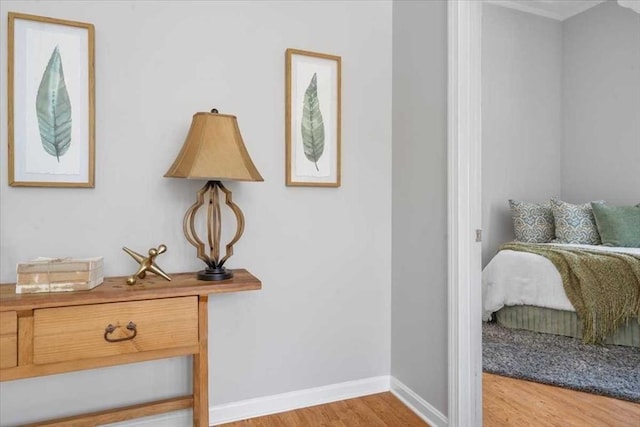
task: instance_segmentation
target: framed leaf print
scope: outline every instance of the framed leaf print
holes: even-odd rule
[[[341,182],[341,57],[337,56],[292,49],[286,49],[286,80],[285,84],[286,106],[285,132],[286,136],[286,186],[296,186],[339,187]]]
[[[95,147],[94,44],[94,25],[86,23],[8,12],[8,164],[9,186],[56,187],[94,187]]]

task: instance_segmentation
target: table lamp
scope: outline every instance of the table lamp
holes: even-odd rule
[[[264,181],[253,163],[245,147],[235,116],[218,113],[214,108],[210,113],[201,112],[194,114],[189,132],[178,156],[164,176],[176,178],[203,179],[208,181],[197,193],[197,200],[186,212],[183,222],[183,230],[186,238],[197,250],[197,257],[206,263],[207,268],[197,274],[198,279],[209,281],[225,280],[232,277],[232,272],[224,267],[225,262],[233,255],[233,246],[242,236],[244,229],[244,217],[242,211],[232,200],[232,193],[222,184],[221,180],[250,181]],[[221,227],[220,190],[225,194],[225,203],[232,211],[236,218],[237,226],[234,237],[226,245],[225,255],[221,258],[220,247]],[[205,198],[208,198],[207,217],[207,235],[208,251],[205,250],[205,243],[197,235],[195,221],[197,210],[205,204]]]

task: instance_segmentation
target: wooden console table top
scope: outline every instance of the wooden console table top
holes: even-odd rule
[[[141,300],[170,297],[195,295],[204,296],[211,294],[256,290],[261,289],[261,281],[244,269],[233,270],[234,274],[233,278],[224,281],[212,282],[198,280],[195,272],[170,274],[172,280],[168,281],[156,275],[149,274],[134,285],[127,285],[126,281],[129,276],[113,277],[106,277],[103,283],[90,290],[84,291],[41,293],[15,294],[15,283],[0,284],[0,311],[16,311],[52,307]]]

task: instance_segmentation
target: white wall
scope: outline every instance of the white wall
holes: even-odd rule
[[[614,205],[637,204],[640,200],[640,14],[619,6],[612,0],[590,9],[563,22],[564,59],[563,64],[563,99],[564,133],[562,157],[562,197],[570,202],[583,203],[592,200],[602,199]]]
[[[442,1],[417,2],[411,1],[393,1],[393,172],[392,339],[391,374],[443,414],[447,414],[447,229],[446,176],[447,152],[446,148],[447,106],[447,4]]]
[[[6,23],[8,10],[94,23],[96,30],[96,189],[15,188],[7,186],[6,142],[2,144],[0,178],[0,281],[15,281],[15,264],[40,256],[104,256],[107,276],[131,274],[137,265],[120,249],[125,245],[140,252],[164,242],[169,250],[157,260],[167,272],[194,271],[203,267],[182,233],[182,218],[202,183],[162,178],[181,147],[193,113],[217,107],[220,111],[237,115],[247,148],[266,182],[228,184],[246,216],[246,231],[228,264],[232,268],[246,268],[264,282],[262,291],[210,297],[210,405],[382,375],[390,374],[391,188],[391,48],[392,32],[391,3],[374,1],[318,2],[224,2],[130,1],[74,2],[2,1],[0,22]],[[284,52],[289,47],[341,55],[343,59],[342,185],[339,189],[289,188],[284,185]],[[175,359],[1,383],[0,424],[7,425],[181,394],[189,391],[189,358]],[[6,141],[6,70],[0,68],[0,136]],[[1,58],[6,58],[7,36],[4,30],[0,36]]]
[[[562,122],[562,27],[559,21],[485,3],[483,7],[482,38],[482,170],[483,266],[494,256],[499,245],[514,238],[508,200],[512,198],[532,202],[542,202],[554,196],[560,197]]]

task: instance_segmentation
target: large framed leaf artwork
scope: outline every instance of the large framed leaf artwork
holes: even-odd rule
[[[93,24],[8,12],[8,164],[9,186],[50,187],[94,187],[95,151],[94,43],[95,32]]]
[[[337,56],[294,49],[286,49],[286,111],[285,115],[286,155],[286,186],[296,186],[339,187],[341,183],[341,57]]]

